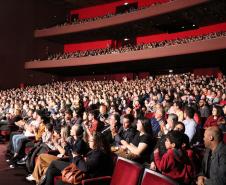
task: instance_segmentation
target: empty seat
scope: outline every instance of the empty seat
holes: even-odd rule
[[[142,180],[141,185],[178,185],[180,184],[167,177],[161,174],[148,169],[145,169]]]

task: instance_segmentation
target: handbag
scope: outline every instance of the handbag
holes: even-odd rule
[[[70,164],[70,165],[63,169],[62,174],[62,181],[68,183],[72,184],[77,185],[81,184],[81,181],[84,180],[85,176],[85,173],[78,169],[76,165],[73,163]]]

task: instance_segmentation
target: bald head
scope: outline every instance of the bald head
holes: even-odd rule
[[[215,141],[220,142],[223,140],[223,136],[222,131],[218,128],[220,127],[214,126],[212,127],[210,127],[206,129],[207,134],[210,136],[212,136]]]

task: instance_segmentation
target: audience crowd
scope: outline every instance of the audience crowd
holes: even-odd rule
[[[137,162],[152,170],[159,172],[183,184],[197,183],[198,185],[207,184],[222,185],[226,183],[226,148],[223,142],[222,131],[226,131],[225,115],[226,111],[226,77],[218,78],[210,76],[196,76],[187,72],[186,74],[164,75],[146,79],[126,80],[126,77],[122,82],[114,81],[78,81],[56,82],[51,84],[31,86],[21,89],[12,89],[0,91],[0,130],[11,132],[7,153],[7,161],[12,169],[25,163],[30,175],[25,178],[30,181],[34,181],[38,184],[54,185],[54,177],[60,175],[63,179],[58,183],[78,183],[85,178],[90,178],[112,174],[113,168],[113,156],[120,156]],[[67,178],[67,172],[75,168],[81,173],[73,180]],[[25,152],[29,145],[31,151]],[[202,152],[205,147],[206,153]]]
[[[82,24],[89,22],[91,22],[103,19],[108,18],[119,15],[124,14],[126,14],[137,11],[148,8],[152,6],[161,5],[159,4],[167,3],[165,2],[156,2],[154,3],[153,3],[149,6],[134,8],[136,7],[131,7],[131,8],[122,13],[114,13],[116,14],[109,13],[103,16],[99,16],[90,18],[79,19],[75,18],[73,20],[65,22],[66,23],[55,25],[58,27],[69,25]],[[173,0],[170,0],[167,2],[171,1],[175,1]],[[42,27],[40,30],[43,29]]]
[[[52,54],[48,56],[47,60],[59,60],[71,58],[77,58],[81,57],[94,56],[112,54],[122,53],[141,50],[154,48],[165,47],[174,45],[183,44],[194,42],[222,37],[226,36],[226,32],[224,31],[218,31],[220,32],[216,32],[203,35],[187,37],[188,38],[180,38],[172,40],[164,40],[164,41],[139,44],[136,45],[128,44],[122,47],[116,48],[109,47],[107,48],[103,48],[99,49],[82,51],[78,51],[67,53],[62,53]],[[40,61],[40,59],[36,60],[32,60],[35,61]]]

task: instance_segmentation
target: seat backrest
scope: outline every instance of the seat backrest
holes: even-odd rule
[[[145,169],[142,180],[141,185],[178,185],[180,184],[163,175],[159,173],[152,171],[148,169]]]
[[[143,167],[139,164],[135,162],[125,159],[119,156],[115,166],[114,171],[112,176],[111,185],[137,185],[141,177],[141,175],[143,171]]]

